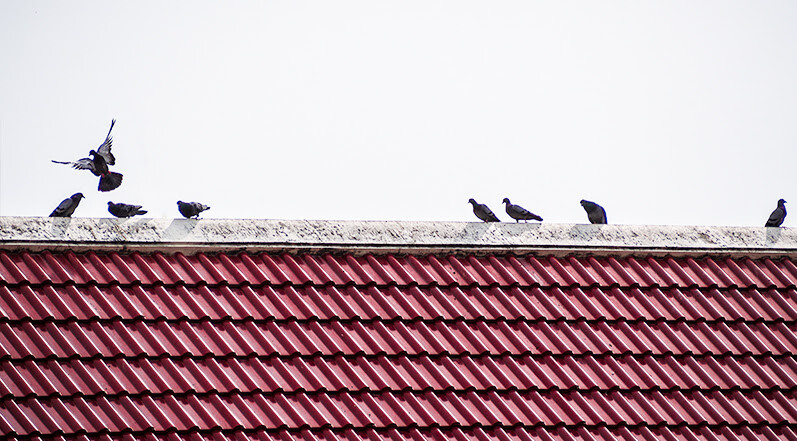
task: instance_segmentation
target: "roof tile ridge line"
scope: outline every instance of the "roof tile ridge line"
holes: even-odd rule
[[[460,317],[454,318],[436,317],[432,318],[414,317],[410,318],[388,317],[363,318],[359,317],[346,318],[336,317],[322,318],[315,316],[304,318],[291,317],[285,318],[270,317],[260,318],[251,317],[239,318],[224,317],[214,318],[207,316],[196,318],[181,317],[169,318],[164,316],[153,318],[133,317],[129,318],[113,317],[107,318],[99,317],[79,318],[74,316],[66,318],[47,317],[43,319],[36,319],[29,317],[18,319],[11,319],[7,317],[0,317],[0,323],[17,324],[53,324],[57,325],[76,324],[113,324],[117,323],[128,324],[157,324],[161,323],[172,324],[205,324],[227,324],[270,323],[282,325],[295,323],[302,324],[392,324],[396,323],[409,324],[447,324],[454,325],[463,323],[467,325],[484,324],[537,324],[541,323],[575,325],[582,324],[593,325],[606,324],[611,325],[628,324],[635,325],[639,324],[692,325],[717,325],[724,324],[737,325],[742,324],[785,325],[789,326],[797,324],[797,320],[787,320],[782,317],[771,320],[760,317],[751,320],[737,317],[732,319],[721,318],[715,319],[678,317],[674,319],[660,317],[652,319],[646,318],[589,318],[585,317],[569,318],[564,317],[548,318],[543,317],[525,318],[468,318]]]
[[[681,394],[686,396],[699,395],[709,396],[717,393],[727,396],[738,393],[747,394],[759,393],[764,395],[780,393],[789,394],[797,391],[797,386],[786,388],[773,387],[769,388],[747,388],[735,387],[723,389],[718,386],[707,388],[644,388],[634,387],[626,389],[615,387],[602,389],[596,386],[585,389],[573,388],[519,388],[499,389],[492,387],[485,389],[478,389],[473,386],[463,389],[456,389],[452,386],[440,390],[429,387],[422,389],[354,389],[342,389],[332,390],[325,388],[310,390],[302,388],[287,391],[281,388],[269,392],[258,389],[243,391],[236,389],[224,392],[213,389],[202,392],[191,390],[183,392],[166,391],[162,392],[146,392],[132,393],[125,391],[118,393],[103,393],[85,394],[77,393],[66,395],[55,393],[44,395],[29,394],[24,396],[6,395],[0,398],[0,403],[7,402],[70,400],[84,399],[89,400],[101,399],[111,400],[171,397],[177,399],[187,398],[234,397],[326,396],[369,395],[373,397],[411,395],[415,397],[422,397],[427,395],[442,396],[453,394],[464,399],[472,395],[499,396],[515,394],[530,394],[549,395],[558,394],[563,396],[578,395],[583,397],[598,394],[614,393],[629,395],[637,394],[650,395],[656,394],[669,395]]]
[[[784,422],[742,423],[733,424],[726,422],[715,424],[704,422],[693,424],[680,423],[675,425],[664,423],[611,424],[603,423],[591,425],[581,422],[576,424],[567,425],[563,423],[551,424],[540,423],[529,425],[518,423],[508,425],[499,423],[487,425],[480,424],[464,425],[459,424],[443,425],[436,423],[425,426],[414,424],[403,426],[392,424],[380,427],[369,424],[365,426],[356,426],[349,424],[338,427],[332,427],[328,424],[318,427],[311,427],[306,424],[296,427],[288,427],[284,425],[274,428],[268,428],[262,425],[249,428],[236,427],[228,429],[217,427],[206,429],[191,428],[185,429],[172,428],[165,430],[145,429],[138,432],[128,428],[118,432],[112,432],[106,428],[96,432],[88,432],[83,429],[74,432],[66,433],[60,430],[47,434],[36,433],[23,435],[15,435],[14,439],[24,440],[33,439],[63,439],[67,436],[83,436],[87,437],[102,436],[114,437],[128,435],[132,436],[198,434],[202,436],[216,434],[235,434],[239,433],[250,434],[264,433],[273,434],[281,433],[296,434],[307,432],[318,434],[325,432],[341,433],[346,432],[388,432],[392,431],[405,432],[417,431],[452,430],[468,431],[473,430],[501,431],[534,430],[556,431],[562,428],[582,428],[586,430],[646,429],[675,431],[686,429],[692,431],[706,429],[713,431],[728,429],[733,430],[745,428],[751,429],[768,428],[786,428],[797,431],[797,424]]]
[[[372,360],[382,358],[393,359],[406,358],[411,359],[432,358],[461,359],[488,358],[493,359],[510,358],[519,359],[523,358],[542,359],[549,357],[555,359],[613,358],[618,359],[629,357],[637,360],[646,358],[659,359],[672,358],[677,360],[696,359],[751,359],[755,360],[772,359],[777,360],[794,358],[797,354],[790,353],[774,354],[770,351],[758,354],[747,351],[740,354],[707,352],[703,353],[685,352],[676,354],[671,351],[656,354],[649,351],[635,353],[628,351],[619,353],[603,352],[590,352],[574,353],[570,351],[559,353],[549,351],[534,353],[529,350],[515,354],[507,352],[495,353],[455,353],[445,352],[435,353],[423,352],[410,354],[405,351],[392,354],[381,351],[377,353],[368,354],[361,352],[346,354],[339,352],[328,354],[315,353],[307,354],[292,353],[286,354],[271,353],[267,354],[209,354],[197,355],[186,353],[173,355],[169,354],[152,355],[142,354],[131,355],[121,354],[110,356],[85,356],[73,355],[66,357],[51,356],[43,357],[26,356],[20,358],[0,357],[0,361],[12,363],[60,361],[78,361],[82,362],[101,361],[105,362],[120,361],[197,360],[240,360],[252,358],[260,360],[296,358],[307,360],[317,359],[332,360],[339,358],[350,360],[359,358]]]
[[[72,286],[80,288],[87,287],[163,287],[170,288],[174,287],[245,288],[266,288],[301,287],[324,288],[331,287],[340,289],[353,287],[360,289],[374,288],[383,289],[395,288],[404,289],[414,288],[465,289],[478,288],[491,289],[495,288],[508,289],[516,288],[527,289],[551,289],[556,288],[565,290],[576,288],[607,290],[618,289],[624,292],[629,290],[636,289],[644,291],[654,289],[664,290],[677,289],[713,289],[723,292],[734,290],[774,290],[778,292],[797,288],[797,282],[781,287],[773,285],[762,286],[733,284],[726,286],[721,286],[715,283],[705,285],[695,284],[683,285],[654,283],[643,285],[637,282],[632,284],[624,285],[620,283],[582,285],[578,284],[544,283],[536,282],[529,284],[514,282],[510,284],[495,283],[489,284],[464,284],[456,282],[442,283],[435,281],[424,283],[415,282],[403,283],[394,282],[380,283],[373,281],[362,283],[351,281],[343,283],[337,283],[330,281],[323,283],[316,283],[312,281],[298,282],[287,281],[283,282],[274,282],[270,281],[256,282],[243,281],[239,282],[213,282],[203,281],[191,283],[182,280],[175,282],[165,282],[161,280],[150,282],[139,280],[124,283],[117,280],[102,283],[95,280],[90,280],[86,282],[78,282],[71,280],[56,282],[49,280],[38,282],[23,280],[15,282],[0,279],[0,286],[14,287],[25,286],[42,286],[59,287]]]
[[[430,386],[422,389],[413,389],[409,387],[394,389],[387,387],[376,389],[364,387],[357,389],[342,388],[334,389],[324,388],[312,389],[300,388],[289,390],[282,389],[264,390],[257,388],[249,390],[234,389],[227,391],[212,389],[201,391],[193,389],[178,392],[170,390],[159,392],[154,391],[109,393],[103,392],[85,394],[81,393],[62,394],[55,392],[44,395],[32,393],[20,396],[11,394],[0,396],[0,403],[11,401],[18,402],[33,400],[43,401],[58,400],[99,400],[142,399],[146,398],[157,399],[168,397],[176,399],[217,397],[221,398],[240,397],[244,398],[257,397],[337,396],[366,394],[375,396],[411,394],[418,397],[430,394],[439,396],[451,393],[464,398],[473,394],[480,396],[493,394],[500,396],[510,394],[527,394],[536,393],[542,395],[558,394],[563,395],[578,394],[583,397],[596,393],[600,394],[615,393],[628,396],[634,394],[651,395],[655,394],[672,395],[679,393],[686,395],[699,394],[707,397],[715,393],[729,395],[737,392],[744,395],[781,393],[790,394],[797,391],[797,386],[785,388],[777,387],[761,387],[743,388],[739,386],[724,388],[717,386],[706,388],[695,386],[682,388],[677,386],[667,387],[654,387],[642,388],[638,386],[623,388],[616,386],[601,388],[596,385],[588,388],[570,387],[539,387],[519,388],[513,387],[500,389],[495,387],[480,389],[473,386],[463,389],[459,389],[452,386],[441,389],[436,389]]]

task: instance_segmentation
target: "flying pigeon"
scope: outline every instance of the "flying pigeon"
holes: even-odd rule
[[[138,205],[132,205],[121,203],[114,203],[110,201],[108,203],[108,211],[113,215],[117,217],[124,218],[131,217],[137,215],[142,215],[148,212],[145,210],[141,210],[142,206]]]
[[[100,176],[98,190],[102,192],[110,191],[119,187],[122,183],[123,175],[119,173],[109,171],[108,166],[115,164],[115,158],[111,152],[112,140],[111,131],[115,123],[115,119],[113,119],[108,133],[104,142],[95,150],[90,150],[89,154],[92,158],[83,158],[73,162],[52,160],[54,163],[71,165],[73,168],[81,170],[89,170],[96,176]]]
[[[486,205],[478,203],[472,198],[467,201],[473,205],[473,212],[477,217],[485,222],[501,222],[496,216]]]
[[[81,200],[85,196],[81,193],[75,193],[70,197],[62,201],[53,211],[48,217],[71,217],[75,210],[78,206]]]
[[[198,219],[199,214],[203,211],[210,209],[212,207],[196,202],[189,202],[177,201],[178,209],[181,214],[186,218],[194,218]]]
[[[603,207],[593,202],[585,200],[581,200],[580,203],[587,213],[589,221],[593,224],[607,224],[607,218],[605,210]]]
[[[786,201],[783,199],[779,199],[777,208],[772,212],[770,216],[765,225],[767,227],[777,227],[781,226],[786,216],[787,212],[785,206]]]
[[[508,198],[504,198],[502,202],[506,204],[506,211],[509,216],[514,219],[519,223],[519,220],[523,220],[527,222],[529,219],[533,220],[542,221],[543,218],[535,214],[530,212],[524,208],[518,205],[513,205]]]

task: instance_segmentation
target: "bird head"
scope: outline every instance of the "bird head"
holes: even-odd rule
[[[111,206],[115,204],[111,201],[108,201],[107,205],[110,206]]]
[[[786,203],[787,202],[783,199],[779,199],[778,204],[778,205],[782,205]]]
[[[508,198],[504,198],[502,202],[506,204],[510,204],[511,203],[509,199]]]
[[[183,202],[179,200],[177,201],[177,205],[179,205],[183,204]]]
[[[469,203],[475,205],[477,202],[472,198],[470,198],[468,202]]]
[[[76,193],[71,196],[72,199],[76,199],[80,200],[80,199],[84,198],[84,195],[81,193]]]
[[[581,205],[584,206],[587,204],[591,203],[590,202],[582,199],[580,202]]]

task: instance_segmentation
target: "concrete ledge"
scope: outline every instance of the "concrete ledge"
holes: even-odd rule
[[[535,223],[523,224],[503,223],[356,221],[233,219],[215,219],[199,220],[135,218],[127,219],[91,218],[0,217],[0,248],[37,250],[69,248],[76,251],[95,250],[121,250],[181,252],[245,250],[249,251],[344,250],[356,252],[449,253],[467,252],[472,253],[502,252],[558,254],[600,253],[623,254],[728,254],[797,256],[797,229],[752,227],[666,226],[563,224]]]

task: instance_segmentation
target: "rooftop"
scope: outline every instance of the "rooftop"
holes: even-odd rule
[[[797,243],[793,229],[768,228],[422,222],[349,222],[335,221],[0,218],[0,438],[35,440],[256,440],[357,441],[384,439],[399,441],[505,440],[512,441],[750,440],[797,440]]]

